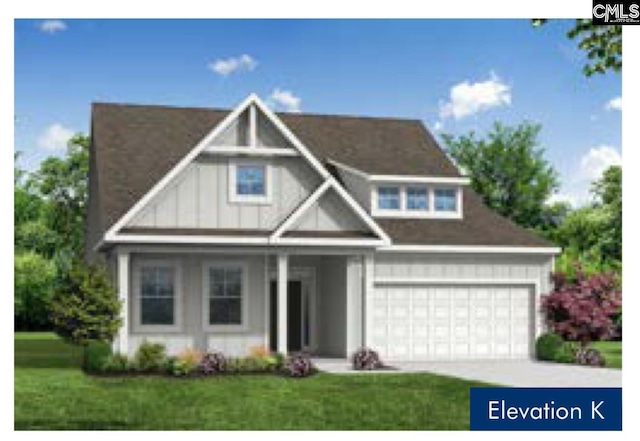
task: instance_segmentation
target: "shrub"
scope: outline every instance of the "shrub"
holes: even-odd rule
[[[98,372],[102,370],[105,362],[111,354],[111,348],[109,344],[99,341],[91,341],[85,346],[84,350],[83,367],[86,372]]]
[[[226,368],[226,360],[223,354],[219,352],[207,352],[202,358],[199,364],[199,371],[206,375],[210,375],[217,374],[224,372]]]
[[[581,347],[578,351],[576,355],[576,359],[577,363],[581,365],[594,366],[598,366],[600,367],[605,366],[605,359],[597,349],[593,348],[587,348]]]
[[[102,367],[101,372],[106,373],[124,373],[129,372],[131,366],[128,359],[126,355],[119,353],[114,353],[107,357],[104,362]]]
[[[168,369],[171,374],[177,376],[187,376],[195,373],[203,357],[202,352],[195,349],[187,349],[183,351],[176,357],[171,358],[168,364]]]
[[[288,356],[285,361],[282,367],[282,371],[286,376],[298,378],[306,377],[314,373],[315,369],[309,356],[303,353],[296,353]]]
[[[52,288],[55,278],[55,266],[53,262],[34,252],[29,251],[15,254],[14,261],[14,312],[17,329],[32,330],[47,329],[50,325],[49,310],[52,294]]]
[[[166,362],[166,349],[164,345],[159,343],[152,343],[145,340],[140,345],[137,350],[133,360],[136,370],[143,372],[156,372],[161,370],[164,366]]]
[[[265,358],[271,356],[271,353],[270,349],[265,346],[254,346],[250,348],[250,356],[256,358]]]
[[[93,340],[109,342],[114,338],[121,324],[119,316],[121,306],[114,289],[104,268],[95,266],[87,266],[77,260],[71,267],[69,271],[63,274],[53,295],[51,306],[51,315],[52,323],[57,334],[71,343],[84,345]]]
[[[560,363],[567,363],[571,364],[576,362],[576,356],[579,349],[578,345],[574,342],[568,342],[564,341],[560,347],[556,349],[553,361]]]
[[[536,344],[536,356],[539,360],[550,361],[555,361],[556,354],[564,344],[564,340],[560,335],[553,333],[544,333],[537,339]]]
[[[364,347],[357,350],[352,356],[352,363],[353,369],[358,370],[371,370],[378,369],[384,367],[377,352],[369,348]]]
[[[621,307],[621,297],[616,278],[609,274],[601,274],[588,277],[578,270],[575,280],[568,280],[564,274],[558,273],[554,274],[555,290],[542,299],[542,308],[547,324],[551,330],[567,340],[578,340],[584,345],[593,340],[607,339],[615,335],[616,329],[614,318]]]

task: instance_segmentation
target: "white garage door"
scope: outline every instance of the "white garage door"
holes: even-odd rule
[[[395,360],[510,359],[529,358],[532,332],[533,301],[530,288],[525,286],[467,286],[389,285],[381,284],[376,286],[371,307],[371,344],[373,348],[379,350],[384,359]]]

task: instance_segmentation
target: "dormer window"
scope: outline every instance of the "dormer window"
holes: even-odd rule
[[[422,211],[428,210],[428,189],[425,187],[407,187],[406,192],[406,206],[407,210],[411,210]]]
[[[230,202],[239,203],[248,203],[267,204],[271,202],[272,186],[270,169],[270,165],[264,161],[257,160],[237,161],[233,160],[229,162],[229,198]]]
[[[435,210],[439,212],[455,212],[458,210],[457,205],[457,190],[450,188],[445,189],[441,188],[436,188],[434,192],[435,202]]]
[[[397,187],[378,187],[378,209],[383,210],[400,210],[400,189]]]

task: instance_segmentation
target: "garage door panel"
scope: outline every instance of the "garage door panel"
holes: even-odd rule
[[[528,287],[508,286],[432,286],[419,284],[412,286],[377,286],[373,297],[372,306],[372,344],[381,354],[391,360],[481,359],[527,358],[530,353],[530,343],[532,331],[532,292]]]

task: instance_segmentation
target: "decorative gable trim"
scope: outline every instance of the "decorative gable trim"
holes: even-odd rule
[[[104,237],[104,242],[117,242],[124,236],[117,233],[130,222],[156,196],[200,154],[206,151],[211,152],[209,146],[213,140],[225,131],[245,110],[249,108],[249,116],[254,122],[256,118],[256,109],[260,110],[264,115],[268,119],[319,174],[324,181],[322,186],[327,185],[323,192],[330,187],[334,188],[339,195],[355,213],[375,234],[379,238],[374,241],[376,245],[391,245],[391,240],[377,224],[343,188],[321,163],[317,160],[303,144],[269,108],[262,102],[256,94],[251,94],[244,100],[231,112],[182,159],[117,221],[109,228]],[[268,239],[268,243],[285,243],[288,239],[278,236]],[[279,234],[281,235],[291,225],[287,224]],[[250,137],[254,143],[256,133],[250,133]],[[255,124],[250,124],[251,130],[255,130]],[[332,241],[328,240],[327,244]],[[309,205],[313,204],[313,200]]]

